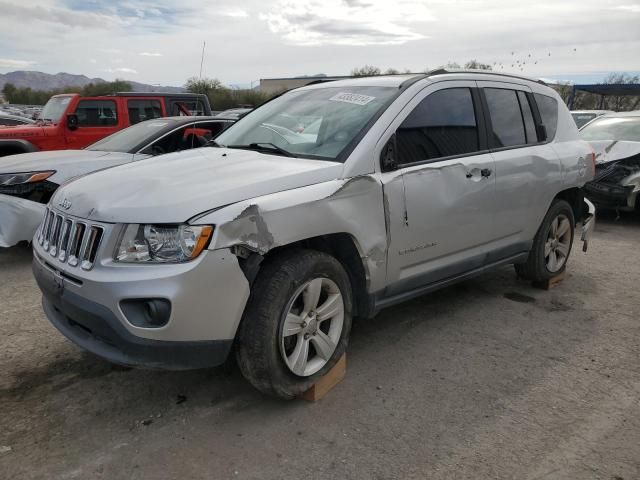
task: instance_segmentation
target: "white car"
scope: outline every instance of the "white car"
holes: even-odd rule
[[[21,241],[30,241],[39,223],[47,203],[60,185],[74,178],[100,170],[164,154],[203,146],[236,120],[219,115],[215,117],[164,117],[142,122],[117,132],[81,150],[65,150],[36,152],[0,157],[0,247],[10,247]]]

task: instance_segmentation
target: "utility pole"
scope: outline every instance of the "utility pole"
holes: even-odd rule
[[[201,61],[199,77],[201,80],[202,76],[202,73],[203,63],[205,51],[206,41],[203,41],[203,45],[201,57]]]

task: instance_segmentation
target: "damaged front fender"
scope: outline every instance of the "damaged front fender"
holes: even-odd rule
[[[15,245],[21,241],[31,241],[43,217],[46,206],[40,203],[12,196],[0,194],[0,247],[10,247]]]
[[[274,248],[325,235],[341,233],[349,234],[354,240],[361,256],[369,291],[383,288],[386,275],[387,234],[384,214],[382,186],[373,175],[364,175],[345,180],[334,180],[242,201],[192,219],[191,223],[217,225],[209,249],[232,248],[240,245],[263,256]]]

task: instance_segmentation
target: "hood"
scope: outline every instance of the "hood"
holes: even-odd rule
[[[68,213],[79,217],[98,221],[122,223],[181,223],[200,213],[243,200],[340,178],[344,164],[334,162],[284,157],[245,150],[207,147],[188,151],[171,154],[102,171],[76,180],[60,188],[52,199],[51,204],[56,207],[65,200],[71,203]]]
[[[69,179],[95,171],[133,161],[133,155],[129,153],[82,150],[57,150],[55,151],[36,152],[0,157],[0,173],[11,173],[52,170],[57,172],[47,180],[57,184],[61,184]]]
[[[640,154],[640,142],[628,141],[607,140],[605,141],[589,141],[596,154],[596,164],[604,164],[623,159],[635,156]]]
[[[45,135],[45,130],[43,129],[51,126],[49,125],[43,126],[40,124],[32,123],[34,124],[12,125],[6,125],[0,126],[0,140],[27,139],[30,137],[40,137]]]

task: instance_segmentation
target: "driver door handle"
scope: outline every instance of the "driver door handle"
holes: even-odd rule
[[[487,168],[481,170],[481,175],[484,177],[490,177],[492,173],[492,170]]]

